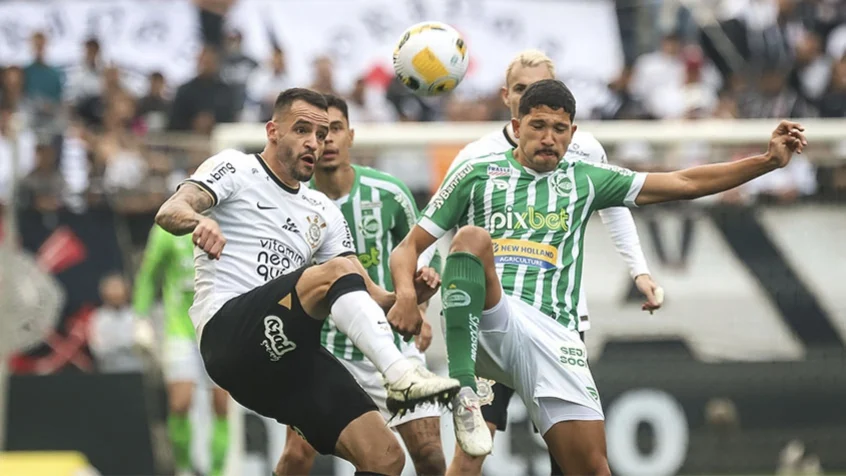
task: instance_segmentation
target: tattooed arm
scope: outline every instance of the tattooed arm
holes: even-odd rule
[[[226,241],[222,234],[218,224],[210,218],[204,216],[200,213],[214,206],[214,200],[211,194],[193,182],[187,182],[161,206],[156,216],[156,223],[164,229],[174,235],[184,235],[188,233],[192,233],[193,242],[209,255],[210,259],[219,259]]]

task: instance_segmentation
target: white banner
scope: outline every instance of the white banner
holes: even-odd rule
[[[621,72],[623,58],[613,1],[607,0],[523,0],[516,2],[509,0],[240,0],[227,17],[227,26],[243,32],[245,53],[260,62],[267,59],[274,42],[285,49],[292,83],[305,85],[311,83],[313,59],[326,53],[335,60],[337,89],[345,92],[359,76],[377,66],[389,68],[392,49],[405,28],[420,21],[437,20],[451,24],[466,36],[472,65],[462,91],[494,90],[502,84],[506,64],[517,51],[532,47],[543,49],[556,63],[561,77],[582,84],[575,89],[584,89],[593,84],[605,84]],[[132,71],[144,73],[160,69],[172,85],[188,81],[194,72],[196,55],[201,39],[196,8],[187,0],[69,0],[65,1],[22,2],[15,1],[0,3],[0,63],[25,64],[31,61],[30,35],[38,29],[49,34],[48,60],[58,66],[73,66],[81,61],[84,41],[93,35],[100,39],[104,58]]]

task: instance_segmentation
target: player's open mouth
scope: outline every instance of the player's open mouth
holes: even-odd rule
[[[305,162],[310,165],[314,165],[316,161],[315,160],[314,156],[310,155],[305,155],[300,158]]]
[[[548,159],[553,159],[557,158],[557,154],[553,151],[549,150],[542,150],[537,153],[537,155],[543,158]]]

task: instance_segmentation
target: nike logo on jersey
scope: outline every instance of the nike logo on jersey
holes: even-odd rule
[[[263,210],[277,209],[279,207],[271,206],[267,206],[263,205],[259,202],[257,202],[257,205],[258,209]]]

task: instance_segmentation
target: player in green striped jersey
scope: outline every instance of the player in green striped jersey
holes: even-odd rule
[[[593,211],[615,206],[634,206],[700,197],[728,190],[787,164],[794,151],[800,152],[806,143],[799,124],[783,121],[773,133],[767,154],[727,163],[702,166],[669,173],[640,174],[615,166],[562,159],[574,133],[575,99],[563,83],[548,78],[528,86],[520,101],[518,118],[511,119],[518,147],[506,152],[468,159],[448,175],[416,226],[392,254],[391,265],[397,299],[387,319],[401,332],[414,334],[420,324],[406,315],[416,302],[413,281],[417,256],[450,228],[461,227],[453,240],[443,273],[442,296],[446,326],[450,375],[460,381],[463,387],[452,403],[457,441],[466,453],[476,456],[490,451],[490,433],[481,415],[475,389],[475,374],[512,387],[522,399],[533,421],[565,474],[610,474],[605,452],[603,416],[599,395],[589,369],[586,350],[575,329],[582,268],[584,229]]]
[[[168,384],[169,413],[168,424],[178,474],[193,474],[194,465],[191,460],[191,442],[192,432],[188,413],[191,405],[195,386],[202,377],[213,389],[213,404],[215,415],[212,432],[212,476],[222,475],[228,445],[227,392],[213,384],[207,375],[199,353],[193,324],[188,314],[194,298],[194,245],[190,235],[174,236],[155,224],[150,232],[142,263],[136,277],[133,298],[133,306],[136,314],[142,318],[149,318],[156,296],[157,285],[161,284],[162,298],[165,318],[164,355],[164,371]]]
[[[326,138],[324,152],[317,164],[309,186],[327,195],[340,209],[349,226],[359,260],[374,282],[388,291],[394,290],[389,267],[390,253],[416,223],[419,213],[409,189],[400,181],[391,175],[369,168],[349,163],[354,133],[349,124],[348,107],[345,101],[337,96],[325,95],[329,106],[329,133]],[[389,425],[397,431],[405,443],[418,474],[444,474],[446,469],[440,438],[440,409],[432,405],[424,405],[409,413],[392,418],[386,407],[386,393],[381,374],[348,337],[341,332],[330,318],[325,321],[321,337],[321,344],[340,360],[376,403]],[[278,476],[306,474],[310,472],[316,452],[290,428],[286,438],[286,447],[275,471]],[[424,329],[414,342],[406,342],[395,333],[396,344],[406,357],[413,359],[425,366],[424,352],[431,341],[431,327],[424,321]],[[417,261],[433,272],[440,269],[439,259],[433,247]],[[413,309],[419,317],[426,308]]]

